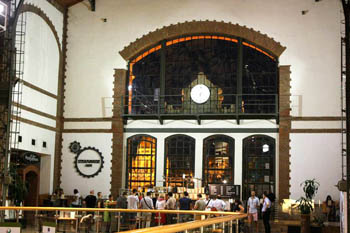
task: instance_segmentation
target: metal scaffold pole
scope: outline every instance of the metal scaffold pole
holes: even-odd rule
[[[350,160],[348,155],[350,151],[350,131],[347,129],[350,129],[350,82],[347,82],[346,78],[350,77],[350,0],[342,0],[343,11],[344,13],[345,32],[343,40],[345,44],[345,70],[343,67],[342,72],[345,77],[345,109],[346,117],[345,115],[346,123],[346,128],[344,129],[346,132],[346,159],[345,163],[346,172],[345,176],[346,182],[346,193],[347,207],[346,205],[347,213],[347,229],[350,229],[350,199],[349,193],[350,183]]]

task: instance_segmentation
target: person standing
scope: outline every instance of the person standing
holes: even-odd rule
[[[176,200],[173,196],[173,194],[174,193],[170,192],[168,194],[168,199],[166,203],[166,209],[169,210],[176,210]],[[176,222],[174,220],[175,214],[168,214],[167,217],[167,224],[172,224]]]
[[[211,210],[212,211],[224,211],[226,206],[226,204],[222,199],[221,201],[221,196],[219,195],[215,196],[214,196],[212,201],[209,202],[208,206]]]
[[[84,200],[86,208],[95,208],[96,206],[97,199],[95,195],[94,194],[94,190],[91,190],[89,195],[85,197],[85,200]],[[90,215],[87,221],[87,231],[88,233],[91,229],[93,222],[94,213],[93,211],[89,211],[88,210],[87,215]]]
[[[156,203],[156,209],[160,210],[164,210],[166,205],[166,202],[163,195],[161,194],[158,199]],[[165,213],[156,213],[157,220],[156,223],[159,224],[164,225],[166,222],[166,217]]]
[[[248,211],[248,221],[251,228],[252,223],[253,221],[256,228],[256,232],[258,233],[258,213],[259,199],[256,197],[255,192],[256,191],[251,191],[251,197],[249,197],[247,205]]]
[[[269,233],[271,232],[270,227],[269,218],[270,220],[270,215],[271,211],[270,210],[271,206],[271,202],[267,196],[267,194],[265,191],[263,194],[263,201],[262,214],[265,231],[265,233]]]
[[[78,190],[76,189],[75,188],[73,192],[74,194],[74,199],[72,203],[71,204],[72,207],[76,208],[81,207],[81,196]]]
[[[111,216],[111,212],[107,211],[105,211],[104,214],[104,222],[106,223],[105,232],[108,233],[110,232],[111,224],[112,217]],[[114,202],[113,200],[113,196],[110,194],[107,201],[105,203],[105,207],[108,208],[112,208],[113,202]]]
[[[200,194],[198,194],[197,197],[198,198],[196,202],[195,201],[194,210],[200,211],[204,211],[206,208],[206,202],[202,199],[202,195]],[[201,216],[203,215],[195,215],[195,220],[201,220],[202,218]]]
[[[180,205],[180,210],[189,210],[191,209],[191,205],[192,201],[189,197],[188,199],[189,194],[185,190],[184,195],[179,201]],[[190,215],[188,214],[181,214],[180,217],[180,222],[186,222],[190,220]]]
[[[154,210],[153,201],[150,196],[151,196],[151,192],[147,192],[145,197],[141,200],[140,205],[141,209],[150,210]],[[147,227],[146,228],[150,227],[151,223],[151,221],[152,213],[148,212],[142,212],[143,223],[142,226],[143,228]]]
[[[117,200],[116,208],[123,209],[127,209],[127,192],[123,192],[122,195],[119,196]],[[121,212],[121,217],[120,222],[121,224],[125,224],[126,222],[126,214],[125,212]]]
[[[132,192],[132,194],[127,197],[127,207],[128,209],[132,209],[137,210],[138,208],[139,202],[139,198],[137,194],[137,190],[135,189],[133,189]],[[136,227],[136,219],[137,213],[135,212],[133,213],[129,213],[129,219],[130,229],[135,229]]]

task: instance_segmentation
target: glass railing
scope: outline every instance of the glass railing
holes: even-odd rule
[[[238,229],[243,219],[246,218],[246,214],[242,213],[211,211],[155,210],[137,210],[106,208],[67,208],[45,207],[0,207],[1,218],[0,227],[0,232],[18,232],[26,233],[33,232],[89,232],[93,233],[102,232],[119,232],[123,231],[130,232],[201,232],[239,232]]]

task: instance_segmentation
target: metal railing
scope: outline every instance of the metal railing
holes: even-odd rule
[[[1,206],[0,211],[5,213],[7,217],[7,221],[10,221],[9,216],[13,215],[12,222],[22,222],[23,220],[35,228],[26,232],[41,232],[41,228],[45,223],[50,222],[59,230],[66,225],[69,224],[63,231],[71,231],[76,232],[87,229],[89,221],[93,220],[95,226],[93,231],[100,232],[103,220],[103,216],[107,213],[111,215],[111,220],[115,221],[115,225],[114,229],[118,232],[125,230],[129,232],[187,232],[190,230],[197,229],[201,232],[211,232],[211,230],[220,228],[222,232],[232,232],[234,225],[238,233],[238,222],[248,216],[243,213],[226,212],[216,211],[196,211],[174,210],[135,210],[127,209],[105,208],[73,208],[51,207],[25,207]],[[134,214],[134,223],[136,228],[141,228],[145,221],[143,213],[150,213],[154,215],[153,219],[156,223],[154,227],[143,228],[142,231],[138,229],[129,230],[131,225],[125,224],[125,219],[128,214]],[[174,221],[169,225],[161,225],[160,217],[162,213],[172,217]],[[196,216],[200,216],[199,220],[184,223],[180,223],[181,215],[192,215],[195,220]]]
[[[241,116],[256,115],[278,115],[278,94],[244,94],[240,95],[232,94],[224,94],[215,99],[211,98],[206,102],[202,104],[198,104],[191,99],[182,95],[139,95],[123,96],[121,100],[122,111],[122,115],[127,116],[144,115],[142,116],[157,115],[237,115]]]

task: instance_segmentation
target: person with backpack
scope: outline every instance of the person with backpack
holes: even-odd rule
[[[140,209],[150,210],[154,210],[153,201],[150,196],[151,196],[151,192],[147,192],[145,197],[140,201]],[[152,213],[148,212],[142,212],[142,219],[143,219],[142,223],[142,227],[145,228],[146,226],[146,228],[150,227],[151,223],[151,221]]]

